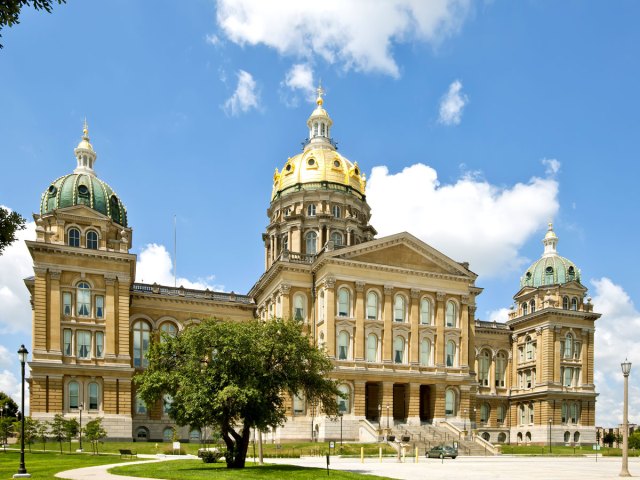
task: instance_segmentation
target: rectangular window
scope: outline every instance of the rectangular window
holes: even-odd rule
[[[521,363],[524,362],[524,351],[523,347],[519,347],[518,350],[519,360]]]
[[[574,359],[579,360],[581,355],[581,343],[577,342],[575,343],[574,354]]]
[[[531,371],[529,370],[527,370],[526,375],[526,388],[528,389],[532,388],[532,378]]]
[[[69,329],[64,329],[63,332],[63,354],[66,356],[71,356],[73,352],[72,351],[72,331]]]
[[[99,388],[97,383],[90,383],[89,386],[89,409],[92,410],[98,410],[98,392]]]
[[[95,299],[96,311],[96,318],[100,318],[98,319],[104,318],[104,297],[101,295],[96,295]]]
[[[102,332],[96,332],[95,337],[95,347],[96,351],[95,353],[97,358],[102,358],[104,354],[104,333]]]
[[[62,296],[63,302],[63,315],[66,316],[71,316],[72,314],[72,296],[70,292],[63,292]]]
[[[573,369],[569,367],[565,367],[564,370],[563,381],[563,385],[566,387],[571,387],[572,385]]]
[[[77,342],[77,346],[78,358],[82,359],[86,359],[90,358],[91,340],[91,336],[90,332],[86,331],[76,331]]]

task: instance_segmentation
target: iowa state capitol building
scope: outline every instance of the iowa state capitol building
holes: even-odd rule
[[[77,168],[46,186],[35,218],[37,239],[26,243],[33,258],[35,276],[25,280],[32,297],[33,327],[30,400],[32,417],[49,420],[55,415],[101,417],[110,437],[140,441],[170,439],[172,423],[167,414],[170,398],[149,406],[136,397],[132,377],[147,366],[145,352],[161,331],[172,335],[205,318],[215,317],[237,321],[257,317],[267,320],[272,316],[294,317],[335,362],[334,376],[348,399],[340,399],[341,422],[326,417],[300,395],[289,395],[287,424],[271,433],[276,439],[321,440],[340,438],[374,440],[382,433],[448,435],[496,443],[595,443],[594,322],[600,315],[594,312],[578,267],[557,253],[558,239],[550,224],[543,241],[543,254],[523,274],[507,324],[476,320],[476,296],[482,292],[468,263],[457,262],[407,232],[377,239],[366,197],[366,178],[357,162],[352,162],[339,153],[331,136],[333,123],[318,95],[317,106],[307,121],[309,137],[302,152],[288,159],[274,175],[264,240],[265,270],[247,295],[134,283],[136,263],[125,205],[110,186],[96,176],[94,168],[97,157],[86,128],[76,150]],[[198,441],[201,431],[185,427],[180,430],[182,438]]]

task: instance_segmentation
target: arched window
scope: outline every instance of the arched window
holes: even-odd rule
[[[570,441],[570,433],[569,431],[565,431],[564,434],[564,441],[565,443],[569,443]]]
[[[496,413],[496,418],[498,425],[502,425],[504,422],[506,414],[506,410],[504,405],[500,404],[497,408]]]
[[[536,307],[535,300],[533,299],[531,299],[530,304],[530,312],[533,313],[536,311]]]
[[[490,433],[488,432],[483,432],[481,436],[486,442],[490,441]]]
[[[449,340],[446,345],[446,366],[448,367],[452,367],[455,365],[456,345],[454,341],[453,340]]]
[[[306,310],[305,306],[306,302],[306,298],[301,294],[299,293],[294,295],[293,303],[294,307],[294,319],[299,322],[306,322]]]
[[[172,441],[173,437],[173,429],[169,427],[165,427],[163,431],[163,441],[170,442],[168,441]]]
[[[523,437],[522,432],[518,432],[517,435],[517,444],[522,443],[523,439]]]
[[[525,301],[523,304],[522,302],[522,311],[523,315],[527,315],[528,313],[528,305]]]
[[[570,266],[568,269],[568,275],[569,281],[571,281],[575,280],[575,270],[573,266]]]
[[[563,401],[562,403],[561,410],[561,422],[562,424],[566,424],[568,420],[568,408],[567,403]]]
[[[552,265],[545,268],[545,285],[550,285],[554,283],[554,273]]]
[[[68,384],[69,408],[70,409],[78,409],[79,405],[79,383],[73,381]]]
[[[148,362],[146,355],[149,347],[150,337],[150,327],[148,323],[140,320],[134,323],[133,328],[133,367],[148,367]]]
[[[530,336],[526,336],[525,339],[525,360],[528,361],[534,360],[535,356],[535,343]]]
[[[572,402],[570,405],[570,423],[574,424],[578,424],[579,412],[579,406],[578,402]]]
[[[332,207],[332,211],[334,218],[341,218],[341,207],[337,205],[335,205]]]
[[[172,396],[168,394],[164,394],[162,398],[163,402],[163,410],[162,410],[164,415],[168,415],[170,411],[173,401],[173,400]]]
[[[564,296],[563,299],[563,304],[562,302],[563,307],[562,308],[566,310],[570,309],[569,308],[569,298],[566,296]]]
[[[531,432],[526,432],[525,436],[525,440],[527,444],[531,443],[532,437]]]
[[[146,404],[143,399],[136,395],[135,402],[136,410],[135,408],[135,413],[141,415],[143,415],[147,413],[147,408]]]
[[[90,316],[91,308],[91,294],[90,285],[86,282],[80,282],[77,284],[76,301],[77,299],[76,311],[76,315],[86,317]]]
[[[338,336],[338,360],[347,360],[349,351],[350,335],[346,331],[341,331]]]
[[[305,401],[304,394],[301,392],[297,393],[299,394],[294,394],[293,399],[293,409],[294,415],[303,415],[305,411]]]
[[[484,424],[488,423],[489,418],[490,408],[489,404],[485,402],[481,404],[480,421],[483,425]]]
[[[325,136],[325,124],[323,123],[320,124],[321,128],[321,136]]]
[[[376,362],[377,358],[378,340],[376,334],[370,333],[367,338],[367,362]]]
[[[88,386],[88,391],[89,401],[88,406],[89,410],[98,410],[99,406],[99,386],[96,382],[91,382]]]
[[[94,231],[89,231],[86,236],[86,247],[90,249],[97,249],[98,247],[98,234]]]
[[[424,325],[431,325],[431,301],[427,298],[422,298],[420,304],[420,323]]]
[[[574,296],[571,300],[571,310],[576,311],[577,311],[578,307],[578,299],[575,297]]]
[[[580,441],[580,432],[576,431],[574,434],[574,443],[579,443]]]
[[[445,393],[445,415],[450,416],[455,415],[456,409],[456,396],[455,391],[451,389],[447,389]]]
[[[426,366],[430,365],[431,361],[431,343],[429,339],[425,338],[421,341],[420,348],[420,366]]]
[[[526,408],[524,404],[520,404],[519,409],[519,415],[520,425],[525,425],[526,423]]]
[[[201,433],[199,429],[192,429],[189,434],[189,441],[192,443],[199,442],[201,437]]]
[[[406,316],[406,305],[405,298],[401,295],[396,295],[394,302],[394,320],[397,322],[405,322]]]
[[[456,304],[452,301],[448,301],[446,307],[446,327],[453,327],[457,326],[457,313]]]
[[[405,342],[404,338],[400,336],[396,336],[393,343],[394,349],[394,363],[400,364],[404,362],[404,358]]]
[[[77,228],[72,228],[68,230],[68,245],[74,247],[79,247],[80,245],[80,232]]]
[[[170,322],[166,322],[161,325],[161,341],[163,337],[163,335],[166,335],[170,337],[175,337],[177,334],[177,329],[176,325]]]
[[[306,234],[306,253],[309,254],[316,254],[317,250],[317,236],[316,232],[312,231]]]
[[[567,358],[572,358],[573,356],[573,336],[569,333],[567,333],[565,337],[564,346],[564,357]]]
[[[338,385],[338,389],[346,398],[339,397],[337,398],[339,412],[344,414],[350,412],[350,388],[346,385]]]
[[[341,233],[339,232],[333,232],[331,235],[331,240],[333,241],[334,245],[338,247],[343,245],[343,237]]]
[[[282,251],[288,251],[289,249],[289,240],[288,233],[287,235],[286,233],[281,236],[281,239]]]
[[[345,317],[350,317],[350,291],[346,288],[340,288],[338,292],[338,316]]]
[[[480,352],[479,361],[478,360],[479,366],[478,373],[479,377],[479,381],[481,386],[489,386],[489,375],[491,360],[491,353],[485,349]]]
[[[314,204],[309,204],[307,207],[307,216],[314,217],[312,216],[316,216],[316,205]]]
[[[503,352],[499,352],[496,357],[496,372],[495,387],[505,387],[505,379],[507,360],[507,355]]]
[[[370,291],[367,295],[367,320],[378,320],[378,296],[376,292]]]
[[[319,313],[320,319],[322,322],[325,318],[325,296],[324,291],[323,289],[320,293],[319,300]]]
[[[534,424],[534,403],[530,401],[528,409],[529,417],[529,424]]]
[[[505,443],[506,441],[506,433],[502,432],[501,431],[498,435],[498,443]]]
[[[313,135],[314,137],[318,135],[319,127],[318,123],[317,122],[313,124]]]
[[[136,438],[140,441],[145,441],[148,439],[149,433],[148,429],[144,427],[139,427],[136,431]]]

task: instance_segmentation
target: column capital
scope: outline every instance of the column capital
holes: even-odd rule
[[[364,291],[365,283],[366,282],[360,281],[356,281],[355,284],[355,288],[356,292],[362,292]]]
[[[52,280],[59,280],[61,275],[61,270],[59,269],[49,269],[49,273]]]
[[[384,288],[384,293],[385,295],[389,295],[393,294],[394,288],[393,286],[389,285],[384,285],[383,290]]]
[[[290,290],[291,286],[291,285],[286,283],[282,283],[279,288],[280,293],[283,294],[288,294]]]
[[[116,280],[116,275],[114,274],[105,274],[104,277],[106,286],[107,285],[114,285]]]
[[[42,267],[38,267],[34,266],[33,269],[36,276],[44,276],[47,272],[47,268]]]
[[[323,282],[323,286],[326,288],[333,289],[335,286],[335,282],[336,282],[334,277],[326,277]]]
[[[436,294],[436,298],[438,302],[444,301],[446,297],[446,293],[442,292],[437,292]]]
[[[461,304],[464,305],[469,305],[470,301],[470,296],[466,295],[462,295],[464,296],[461,296]]]
[[[419,298],[421,291],[418,289],[416,289],[412,288],[410,292],[411,292],[410,294],[412,299],[415,299]]]

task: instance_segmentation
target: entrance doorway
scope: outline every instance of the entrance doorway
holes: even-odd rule
[[[419,414],[421,422],[430,422],[432,419],[430,404],[430,385],[421,385],[419,392]]]
[[[394,422],[396,421],[401,423],[405,423],[407,418],[408,402],[408,398],[407,394],[408,386],[407,384],[393,384],[393,416]]]
[[[379,406],[381,401],[380,396],[381,391],[381,387],[379,383],[366,383],[365,388],[366,419],[372,422],[380,423],[380,417]]]

